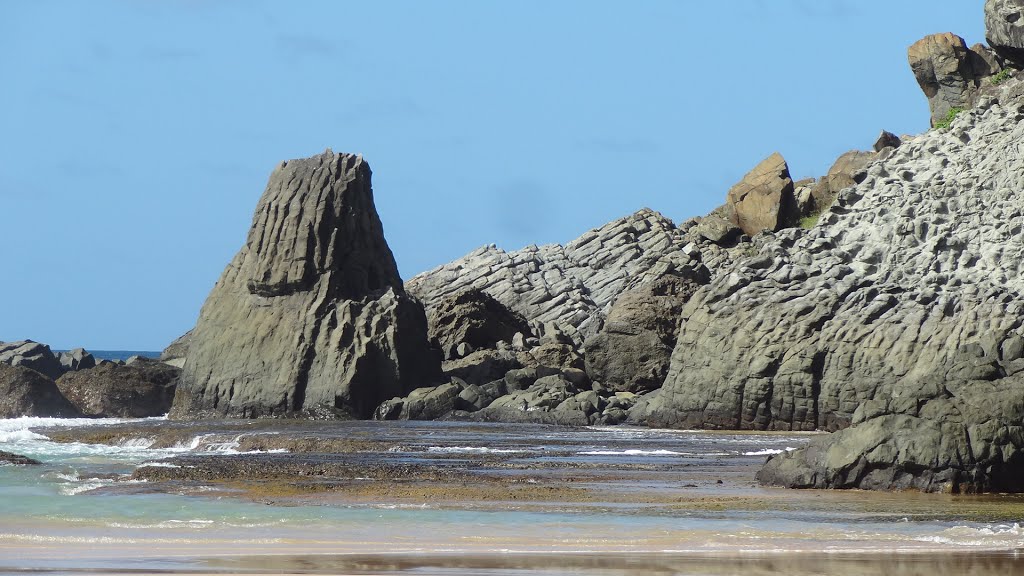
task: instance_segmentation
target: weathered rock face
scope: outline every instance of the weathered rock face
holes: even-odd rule
[[[1000,56],[1016,63],[1018,67],[1024,62],[1024,0],[986,0],[984,8],[987,41]]]
[[[192,331],[190,330],[175,340],[163,350],[159,359],[163,362],[179,368],[183,367],[185,360],[187,356],[192,336]]]
[[[64,371],[60,362],[52,352],[49,346],[28,340],[14,342],[0,343],[0,363],[16,366],[22,366],[36,371],[51,379],[57,379]]]
[[[443,299],[472,288],[481,290],[532,323],[555,323],[575,333],[571,335],[578,344],[599,330],[608,305],[623,291],[649,282],[667,273],[701,267],[701,261],[682,249],[690,242],[672,221],[653,211],[646,209],[591,231],[565,245],[532,246],[516,252],[507,252],[492,245],[481,248],[460,259],[414,277],[407,282],[406,289],[422,301],[429,311],[435,309]]]
[[[56,383],[61,392],[83,415],[91,417],[110,417],[133,418],[160,416],[167,414],[171,406],[180,372],[177,368],[155,360],[137,359],[129,365],[105,364],[93,368],[67,373],[59,378]]]
[[[913,486],[929,489],[954,478],[979,488],[1007,486],[1021,456],[1024,407],[1007,399],[1024,397],[1024,254],[1024,202],[1018,192],[1024,173],[1024,157],[1017,144],[1024,135],[1022,99],[1010,99],[1001,105],[986,97],[972,110],[959,115],[950,128],[917,137],[868,167],[865,181],[845,191],[811,231],[785,230],[761,246],[759,253],[699,290],[683,309],[681,329],[666,384],[651,403],[649,423],[662,426],[749,429],[835,430],[860,423],[817,449],[829,458],[826,468],[809,450],[782,459],[773,473],[817,486],[901,487],[908,484],[907,474],[919,479]],[[918,442],[939,428],[946,444],[899,451],[900,442]],[[851,445],[872,453],[840,454]],[[875,435],[873,441],[857,436],[857,429]],[[783,462],[805,473],[782,472]]]
[[[62,395],[57,386],[52,380],[34,370],[21,366],[12,366],[0,362],[0,418],[15,418],[23,416],[52,417],[68,418],[81,416],[78,410]]]
[[[1000,70],[991,68],[994,61],[981,46],[969,49],[962,38],[951,33],[929,35],[908,48],[908,59],[914,75],[929,101],[932,125],[944,120],[951,109],[966,109],[974,106],[982,79]]]
[[[428,336],[431,342],[441,350],[446,360],[462,356],[458,351],[459,344],[466,344],[471,350],[494,349],[499,341],[510,343],[516,333],[530,334],[530,328],[526,320],[484,292],[472,289],[443,299],[432,308],[428,317]]]
[[[677,324],[683,305],[702,283],[672,275],[624,293],[613,304],[601,332],[587,341],[584,347],[587,374],[612,390],[640,392],[659,388],[667,375],[671,354],[676,342]]]
[[[428,348],[423,306],[406,295],[373,202],[370,168],[360,156],[327,152],[316,157],[282,163],[273,173],[258,205],[246,244],[229,265],[204,305],[192,337],[171,417],[178,418],[205,416],[260,417],[291,415],[326,415],[368,417],[379,403],[430,382],[437,374],[439,361]]]
[[[787,164],[780,154],[775,153],[760,163],[739,182],[730,189],[727,196],[727,206],[731,208],[731,221],[748,235],[753,236],[765,230],[773,231],[794,225],[800,216],[794,195],[794,188]]]

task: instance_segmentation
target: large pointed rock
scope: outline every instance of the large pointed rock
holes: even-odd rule
[[[993,69],[994,57],[988,54],[986,49],[980,46],[969,48],[961,37],[948,32],[926,36],[908,48],[908,61],[918,83],[928,99],[931,113],[932,126],[947,119],[951,111],[972,108],[978,97],[982,79],[1000,70]]]
[[[367,417],[383,401],[429,383],[439,370],[439,361],[428,348],[425,315],[421,304],[406,295],[374,205],[369,165],[359,156],[328,152],[316,157],[284,162],[274,171],[258,205],[246,244],[226,269],[204,305],[192,336],[171,414],[172,418],[210,417],[344,416]]]
[[[749,235],[753,236],[765,230],[774,231],[794,225],[799,217],[799,213],[794,195],[794,187],[787,163],[779,153],[774,153],[759,164],[738,183],[731,188],[727,196],[727,206],[731,208],[730,220]]]

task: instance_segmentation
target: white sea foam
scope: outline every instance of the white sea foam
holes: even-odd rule
[[[489,453],[500,454],[523,453],[527,451],[515,449],[504,449],[481,447],[472,447],[454,446],[450,447],[436,446],[427,447],[427,452],[436,453],[478,453],[482,454]]]
[[[797,450],[793,447],[787,447],[783,449],[766,449],[757,451],[745,452],[742,453],[743,456],[760,456],[775,455],[787,452]]]
[[[727,453],[716,454],[710,453],[703,453],[681,452],[662,449],[656,450],[628,449],[626,450],[600,450],[579,452],[578,454],[583,455],[616,456],[691,456],[728,455]]]

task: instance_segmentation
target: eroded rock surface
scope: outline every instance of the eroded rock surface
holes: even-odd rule
[[[285,162],[275,169],[259,202],[245,246],[230,263],[204,305],[192,336],[172,415],[176,419],[202,416],[259,417],[294,415],[369,417],[379,403],[428,383],[437,375],[439,361],[429,349],[426,336],[426,320],[422,306],[406,295],[373,202],[370,167],[360,156],[327,152],[316,157]]]
[[[1021,446],[1016,429],[1024,419],[1024,406],[1004,399],[1024,396],[1024,273],[1024,204],[1018,192],[1024,177],[1024,158],[1017,144],[1024,135],[1022,100],[1009,98],[1003,105],[986,96],[973,110],[961,114],[948,130],[934,130],[901,145],[888,157],[869,165],[865,181],[845,191],[811,231],[784,230],[765,242],[757,253],[697,292],[683,309],[681,329],[666,384],[650,404],[649,422],[660,426],[786,430],[839,430],[857,421],[858,426],[825,442],[830,459],[844,446],[870,446],[856,431],[874,429],[891,435],[857,472],[850,462],[818,469],[810,451],[781,460],[813,476],[815,486],[901,487],[908,484],[904,473],[920,479],[910,483],[926,489],[955,480],[980,488],[1005,485],[1004,471],[1015,470]],[[939,426],[946,443],[932,453],[897,450],[894,445]],[[880,418],[902,423],[897,429],[873,421]],[[973,408],[992,405],[990,413]]]
[[[995,51],[1002,57],[1015,62],[1018,67],[1024,62],[1024,0],[986,0],[984,8],[986,31],[986,39]]]

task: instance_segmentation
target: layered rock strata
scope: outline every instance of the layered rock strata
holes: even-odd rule
[[[623,291],[652,281],[667,273],[702,267],[699,258],[692,258],[695,249],[685,250],[690,241],[669,219],[651,210],[646,209],[591,231],[565,245],[531,246],[515,252],[507,252],[493,245],[483,247],[457,260],[416,276],[407,282],[406,289],[422,301],[430,311],[444,299],[469,289],[481,290],[534,324],[555,323],[568,331],[577,345],[600,329],[608,306]]]
[[[810,449],[781,458],[801,471],[774,474],[770,480],[794,485],[937,488],[952,482],[967,490],[1007,486],[1006,473],[1017,470],[1024,408],[1009,399],[1024,396],[1024,305],[1021,296],[1024,289],[1024,203],[1018,193],[1024,177],[1024,158],[1017,144],[1024,135],[1024,100],[1008,97],[1003,104],[985,96],[975,109],[961,114],[947,130],[936,130],[914,139],[869,166],[865,181],[842,192],[819,226],[809,231],[784,230],[765,243],[758,253],[697,292],[683,310],[681,329],[665,386],[650,407],[649,422],[661,426],[785,430],[836,430],[858,423],[852,430],[824,441],[827,466]],[[917,450],[902,450],[903,443],[933,437],[945,440]],[[848,452],[856,430],[875,430],[872,440],[857,439],[858,451]]]
[[[328,151],[316,157],[282,163],[274,171],[258,204],[246,244],[226,268],[204,305],[192,334],[171,417],[192,418],[203,416],[260,417],[295,415],[369,417],[374,407],[387,398],[402,395],[432,380],[438,372],[438,360],[428,347],[423,307],[405,292],[373,202],[370,167],[361,157]]]

